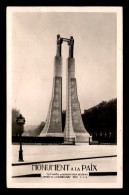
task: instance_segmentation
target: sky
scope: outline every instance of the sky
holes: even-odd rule
[[[26,119],[26,125],[37,125],[46,120],[49,104],[51,99],[53,82],[54,60],[56,53],[56,35],[59,34],[64,38],[68,38],[72,35],[75,43],[74,46],[75,70],[75,76],[77,80],[77,85],[78,97],[80,104],[82,114],[85,110],[98,104],[102,101],[107,101],[113,98],[116,98],[117,93],[116,88],[116,81],[117,61],[116,57],[117,37],[117,20],[116,13],[74,12],[14,12],[12,18],[12,107],[19,109],[22,114]],[[66,60],[68,56],[68,45],[64,42],[62,46],[63,68],[63,94],[62,99],[64,111],[66,107]]]

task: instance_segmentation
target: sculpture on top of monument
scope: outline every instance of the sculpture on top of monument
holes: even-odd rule
[[[69,57],[72,58],[73,58],[73,53],[74,45],[74,41],[73,36],[70,36],[70,39],[65,38],[61,38],[59,34],[57,36],[57,51],[56,56],[57,56],[61,57],[61,53],[62,49],[61,46],[63,42],[67,42],[69,46]]]
[[[63,41],[59,34],[57,36],[57,51],[56,56],[62,57],[61,56],[61,46],[63,42]]]

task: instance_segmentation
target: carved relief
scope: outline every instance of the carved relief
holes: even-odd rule
[[[57,93],[55,96],[56,101],[57,100],[58,100],[59,97]]]
[[[59,82],[59,80],[56,80],[56,84],[60,83]]]
[[[78,123],[78,120],[76,119],[73,120],[74,123]]]
[[[75,96],[73,94],[72,99],[75,99]]]
[[[59,90],[59,88],[57,86],[55,90],[56,90],[57,93]]]
[[[72,94],[74,92],[74,88],[72,86],[71,90]]]
[[[72,87],[74,85],[74,81],[71,81]]]
[[[58,108],[59,107],[59,103],[58,102],[54,102],[53,106],[54,104],[54,107]]]
[[[76,96],[76,91],[73,91],[72,94],[72,96]]]
[[[54,110],[53,113],[53,114],[57,116],[59,113],[59,111],[58,110]]]
[[[55,119],[54,117],[53,122],[58,123],[59,121],[56,117]]]
[[[72,106],[74,108],[78,108],[78,104],[77,103],[73,103]]]
[[[78,114],[75,110],[73,113],[73,116],[77,116]]]

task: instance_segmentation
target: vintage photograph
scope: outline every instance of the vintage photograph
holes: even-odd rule
[[[123,184],[123,157],[122,147],[123,143],[122,85],[122,74],[123,68],[122,55],[123,51],[122,44],[122,7],[40,7],[7,7],[6,13],[7,19],[7,168],[7,187],[12,188],[122,188]]]

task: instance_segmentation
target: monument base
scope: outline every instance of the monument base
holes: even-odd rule
[[[62,138],[60,137],[64,138],[64,144],[67,145],[75,145],[75,143],[89,143],[89,139],[91,143],[92,139],[92,135],[91,137],[88,133],[75,133],[75,137],[65,137],[63,132],[61,133],[41,133],[43,134],[38,136],[41,137],[49,137],[53,138],[51,137],[56,138],[54,137],[60,138],[58,137]]]
[[[76,143],[89,143],[89,138],[90,140],[91,142],[92,140],[92,136],[91,136],[87,133],[76,133]]]
[[[39,136],[41,137],[64,137],[64,134],[62,133],[41,133],[43,134]]]
[[[67,145],[75,145],[75,138],[64,138],[64,144]]]

